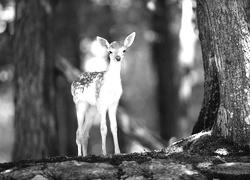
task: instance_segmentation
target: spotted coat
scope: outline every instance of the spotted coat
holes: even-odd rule
[[[103,83],[103,82],[105,71],[101,71],[103,72],[84,72],[80,75],[78,77],[72,84],[71,87],[71,92],[74,98],[74,101],[77,102],[79,98],[79,95],[83,93],[85,89],[89,88],[94,82],[95,86],[95,98],[98,99],[101,87],[102,87]]]

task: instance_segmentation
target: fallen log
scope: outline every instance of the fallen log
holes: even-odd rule
[[[33,160],[27,160],[0,164],[0,179],[34,179],[32,180],[41,179],[59,179],[63,180],[80,179],[200,179],[250,179],[250,152],[248,148],[235,146],[222,138],[214,137],[209,130],[208,132],[199,133],[184,139],[164,149],[156,151],[141,153],[125,154],[117,155],[99,156],[89,155],[85,157],[54,157],[45,159]]]

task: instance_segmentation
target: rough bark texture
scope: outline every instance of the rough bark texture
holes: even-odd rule
[[[50,16],[52,12],[50,1],[38,1],[20,0],[16,2],[16,11],[15,32],[13,41],[13,45],[15,66],[15,76],[14,80],[15,90],[15,140],[13,154],[13,159],[16,160],[31,158],[39,158],[56,155],[57,151],[55,121],[53,112],[54,108],[54,98],[53,75],[53,53],[52,38],[50,28]]]
[[[163,139],[168,140],[174,136],[176,136],[178,116],[180,112],[179,111],[179,98],[178,61],[179,38],[181,11],[179,7],[177,2],[173,1],[166,1],[156,0],[156,10],[153,16],[153,29],[156,34],[156,39],[152,47],[153,51],[153,60],[155,65],[158,78],[158,93],[160,128],[160,133]]]
[[[203,55],[205,72],[208,71],[212,72],[212,77],[205,73],[206,79],[206,83],[215,81],[214,86],[204,86],[211,91],[207,97],[210,99],[205,107],[210,112],[213,117],[207,120],[212,124],[216,120],[213,131],[217,136],[223,136],[227,139],[239,145],[250,145],[250,93],[249,89],[250,83],[250,36],[247,24],[247,20],[246,5],[245,1],[239,0],[207,0],[205,1],[197,0],[197,13],[200,36]],[[209,105],[214,105],[214,111],[208,109]],[[217,101],[212,101],[214,97]],[[219,96],[217,92],[219,89]],[[213,90],[212,87],[216,87]]]
[[[199,37],[202,49],[202,54],[204,70],[204,97],[201,110],[199,115],[198,120],[193,129],[192,135],[193,134],[197,133],[205,129],[211,129],[216,121],[220,102],[220,93],[219,88],[218,73],[216,68],[216,64],[214,56],[215,51],[213,45],[213,29],[210,27],[212,26],[209,14],[207,14],[207,11],[201,1],[197,1],[197,16],[199,31]]]
[[[115,155],[107,156],[98,156],[90,155],[86,157],[56,157],[48,159],[34,160],[29,160],[18,162],[0,164],[0,179],[11,179],[26,180],[30,179],[34,180],[42,179],[47,180],[58,179],[62,180],[79,179],[136,179],[140,180],[149,179],[195,179],[199,180],[208,179],[225,179],[229,180],[242,179],[250,179],[250,167],[249,148],[242,148],[236,147],[229,143],[223,138],[219,138],[212,135],[211,132],[203,132],[182,140],[161,151],[153,152]]]

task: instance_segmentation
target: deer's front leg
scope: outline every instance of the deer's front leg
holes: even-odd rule
[[[100,122],[100,129],[102,141],[102,154],[104,155],[108,154],[106,152],[106,140],[107,130],[106,121],[106,117],[107,109],[105,108],[103,108],[99,110],[100,118],[101,119]]]
[[[116,116],[117,106],[118,104],[116,103],[110,107],[108,111],[110,122],[111,131],[113,136],[114,146],[115,150],[115,154],[120,154],[119,141],[118,143],[117,132],[117,123]]]

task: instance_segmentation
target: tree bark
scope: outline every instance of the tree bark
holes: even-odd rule
[[[238,0],[204,0],[206,1],[197,0],[197,10],[198,24],[204,61],[205,77],[205,85],[206,91],[203,106],[205,103],[205,109],[210,113],[211,119],[208,119],[210,128],[213,123],[213,132],[215,135],[222,136],[236,144],[243,145],[250,145],[250,78],[250,35],[247,23],[246,1]],[[206,97],[207,96],[208,101],[206,104]],[[208,84],[212,82],[212,86]],[[209,106],[213,108],[209,110]]]
[[[206,129],[212,129],[213,125],[217,118],[217,115],[220,102],[220,95],[218,77],[218,73],[216,67],[216,63],[214,57],[213,40],[213,30],[211,27],[212,25],[210,20],[210,16],[204,12],[204,7],[200,5],[202,3],[199,1],[197,1],[197,16],[199,31],[199,37],[202,49],[202,54],[204,70],[204,96],[201,110],[199,115],[198,120],[194,126],[192,134],[194,134]]]
[[[13,160],[48,157],[56,155],[58,150],[57,147],[56,126],[54,114],[54,96],[53,67],[54,63],[51,24],[52,8],[51,1],[44,0],[34,1],[20,0],[16,2],[16,10],[15,31],[13,39],[14,60],[15,66],[15,76],[14,80],[15,90],[15,139],[13,151]]]
[[[178,73],[179,75],[178,62],[179,38],[180,25],[181,11],[176,2],[170,1],[166,1],[156,0],[156,9],[153,16],[153,29],[156,34],[156,39],[153,45],[153,59],[158,77],[158,93],[160,128],[160,133],[163,139],[168,140],[172,137],[177,135],[176,133],[177,127],[177,123],[179,112],[179,88]]]

